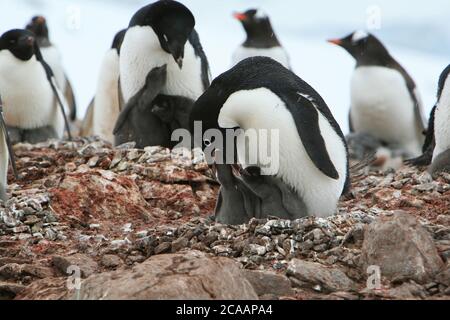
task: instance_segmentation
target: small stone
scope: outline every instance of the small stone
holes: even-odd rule
[[[106,267],[107,268],[115,268],[121,265],[122,264],[122,260],[118,256],[109,254],[103,256],[101,262],[102,266]]]
[[[266,294],[271,294],[279,297],[282,296],[290,296],[294,294],[292,289],[290,280],[286,276],[277,274],[277,273],[265,271],[251,271],[247,270],[244,274],[246,278],[252,285],[256,292],[259,297]]]
[[[163,242],[156,247],[154,251],[156,256],[157,255],[167,253],[169,253],[171,250],[171,243],[169,242]]]
[[[265,247],[260,245],[254,244],[249,244],[245,250],[249,254],[253,255],[264,256],[265,255],[267,251]]]
[[[172,242],[172,252],[174,253],[186,248],[189,246],[189,241],[187,238],[183,237],[180,238]]]

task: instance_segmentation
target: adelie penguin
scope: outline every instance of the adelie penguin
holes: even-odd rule
[[[432,174],[443,171],[450,172],[450,88],[450,65],[448,65],[441,74],[439,79],[436,105],[432,109],[428,126],[427,134],[423,148],[423,155],[417,158],[407,161],[407,163],[420,166],[430,165],[429,170]]]
[[[29,31],[20,29],[14,29],[3,34],[0,38],[0,94],[3,100],[4,118],[13,143],[22,142],[37,143],[52,138],[59,139],[63,137],[64,127],[68,128],[68,122],[65,116],[65,100],[58,88],[51,69],[43,58],[33,33]]]
[[[196,138],[196,145],[202,145],[207,158],[215,161],[218,179],[221,184],[220,193],[215,212],[217,221],[228,224],[240,224],[246,222],[253,217],[262,218],[272,215],[287,219],[295,219],[306,216],[330,216],[336,212],[337,203],[340,196],[350,188],[347,148],[343,134],[325,102],[317,92],[305,82],[273,59],[266,57],[252,57],[244,60],[228,71],[216,78],[202,96],[196,101],[190,118],[191,130]],[[271,137],[266,143],[256,144],[257,154],[253,161],[248,151],[256,147],[247,141],[247,135],[254,131]],[[208,133],[211,129],[222,131],[232,130],[234,137],[222,145],[218,144],[221,139]],[[266,146],[272,157],[269,161],[262,158],[260,153]],[[200,123],[202,130],[200,142],[197,129]],[[278,133],[278,138],[271,136],[273,131]],[[228,154],[236,150],[237,156]],[[233,163],[229,163],[226,159],[231,159]]]
[[[114,142],[113,130],[120,112],[119,93],[119,61],[120,47],[126,30],[120,30],[115,36],[111,47],[104,56],[101,66],[97,84],[96,93],[89,106],[83,121],[80,134],[82,136],[98,136],[103,139],[112,143]]]
[[[36,37],[36,41],[40,48],[43,57],[53,71],[58,87],[65,97],[69,110],[69,116],[72,121],[76,120],[76,102],[73,89],[64,69],[62,63],[62,57],[61,53],[57,47],[51,43],[49,36],[49,29],[45,17],[41,16],[34,16],[28,24],[27,23],[26,29],[34,33]]]
[[[234,13],[234,18],[241,22],[247,37],[244,43],[239,46],[235,51],[233,55],[233,65],[247,58],[255,56],[264,56],[269,57],[277,61],[287,68],[290,68],[290,61],[287,53],[280,43],[272,27],[269,17],[260,9],[250,9],[243,13]]]
[[[375,36],[364,31],[357,31],[341,39],[328,40],[332,43],[342,47],[356,59],[356,65],[351,82],[350,130],[352,134],[368,134],[379,140],[382,145],[386,146],[390,149],[399,151],[403,157],[416,156],[420,154],[423,142],[424,122],[421,99],[414,81],[402,66],[394,59],[386,48]]]
[[[209,85],[209,67],[197,33],[194,28],[195,20],[190,10],[176,1],[162,0],[141,8],[132,18],[123,40],[120,55],[120,91],[124,107],[121,112],[114,131],[116,145],[132,141],[136,142],[138,148],[157,145],[171,147],[176,143],[171,141],[171,135],[174,129],[187,127],[189,113],[194,101],[200,96]]]

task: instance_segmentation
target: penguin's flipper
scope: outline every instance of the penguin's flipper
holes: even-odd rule
[[[83,137],[91,136],[93,133],[93,116],[94,110],[95,98],[96,97],[92,98],[90,102],[85,115],[81,124],[80,131],[80,136]]]
[[[77,113],[77,109],[75,97],[73,89],[71,84],[66,75],[65,74],[65,79],[66,83],[64,95],[66,99],[67,103],[69,107],[69,118],[72,122],[76,120]]]
[[[404,164],[415,166],[426,166],[431,164],[433,156],[435,146],[434,127],[434,122],[437,105],[432,108],[430,115],[425,141],[422,150],[423,154],[416,158],[406,160]]]
[[[354,129],[353,122],[351,116],[351,112],[349,112],[349,118],[348,116],[349,125],[349,129],[350,133],[354,133]]]
[[[294,104],[290,98],[290,103],[288,103],[288,107],[296,124],[297,130],[308,155],[318,169],[327,176],[335,180],[339,179],[339,174],[331,160],[323,137],[319,125],[319,111],[315,100],[310,96],[297,93]]]
[[[44,59],[38,45],[35,45],[35,52],[36,58],[42,65],[45,71],[47,79],[56,99],[62,113],[64,120],[65,126],[69,140],[72,140],[71,130],[70,129],[70,125],[66,113],[66,106],[64,102],[60,92],[57,86],[53,71],[48,64]]]
[[[143,88],[128,101],[123,109],[120,113],[115,126],[113,133],[117,134],[124,123],[127,119],[131,110],[135,108],[135,107],[144,108],[151,105],[153,101],[161,91],[166,82],[167,76],[167,66],[163,64],[163,66],[152,69],[148,74],[146,78],[146,82]]]

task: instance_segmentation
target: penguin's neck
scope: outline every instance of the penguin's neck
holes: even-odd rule
[[[243,44],[244,47],[255,48],[269,48],[276,47],[281,45],[276,36],[272,28],[270,21],[266,19],[257,24],[243,25],[247,35],[247,39]]]

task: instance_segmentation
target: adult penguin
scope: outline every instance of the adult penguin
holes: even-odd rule
[[[103,139],[112,143],[114,142],[113,129],[120,112],[119,93],[118,89],[119,79],[119,61],[120,47],[124,37],[126,30],[121,30],[114,37],[110,50],[107,51],[102,62],[98,78],[95,96],[89,105],[81,126],[80,136],[98,136]]]
[[[450,116],[450,65],[444,69],[439,78],[437,96],[437,101],[431,112],[428,126],[426,139],[423,148],[423,153],[420,157],[406,161],[406,163],[418,166],[423,166],[430,165],[429,170],[432,173],[444,171],[450,172],[450,128],[449,130]]]
[[[174,144],[170,139],[173,128],[177,128],[177,123],[187,122],[186,119],[181,119],[176,115],[189,113],[191,105],[204,91],[209,86],[209,66],[198,36],[194,28],[195,24],[194,17],[188,8],[176,1],[162,0],[139,9],[132,18],[123,40],[120,57],[120,91],[124,105],[114,130],[116,144],[135,141],[138,147],[158,145],[169,146]],[[155,106],[155,100],[158,96],[159,103]],[[190,100],[190,105],[186,105],[186,100]],[[176,101],[182,102],[179,108]],[[172,107],[165,108],[166,103]],[[181,112],[173,112],[174,109]]]
[[[305,82],[279,63],[268,57],[252,57],[244,60],[228,71],[216,78],[204,94],[196,101],[190,117],[191,129],[198,144],[202,144],[208,159],[215,159],[218,178],[221,183],[221,190],[216,210],[216,219],[221,222],[233,224],[247,222],[250,217],[264,218],[272,214],[289,220],[311,215],[325,217],[335,213],[339,197],[350,188],[346,141],[339,126],[321,96]],[[250,162],[248,151],[256,146],[247,143],[247,132],[254,130],[258,133],[272,131],[279,132],[279,141],[271,137],[266,144],[257,144],[256,161]],[[208,135],[209,129],[217,129],[223,131],[231,130],[236,133],[234,147],[229,146],[230,140],[220,146],[220,137]],[[271,149],[272,160],[262,159],[259,150]],[[198,123],[202,126],[201,142],[197,130]],[[234,159],[234,148],[237,152],[235,164],[230,163],[226,160]]]
[[[422,113],[422,103],[415,82],[402,66],[394,59],[384,45],[374,35],[361,31],[357,31],[341,39],[328,40],[332,43],[342,47],[356,59],[356,67],[353,73],[351,89],[350,128],[351,133],[370,134],[392,150],[401,150],[405,157],[418,156],[423,143],[424,121]]]
[[[233,66],[244,59],[255,56],[264,56],[269,57],[277,61],[287,68],[290,68],[290,60],[288,54],[279,41],[273,29],[269,18],[265,12],[260,9],[250,9],[242,13],[235,13],[234,18],[240,21],[246,33],[246,40],[237,48],[233,54]]]
[[[20,29],[13,29],[3,34],[0,38],[0,93],[3,99],[4,107],[4,118],[13,143],[22,142],[37,143],[51,138],[62,139],[64,131],[65,124],[70,138],[70,131],[68,122],[65,116],[65,100],[58,88],[51,69],[43,58],[33,33],[29,31]]]
[[[50,41],[49,34],[49,29],[45,17],[41,16],[34,16],[28,24],[27,23],[26,29],[34,33],[44,59],[53,71],[58,87],[65,97],[69,110],[69,116],[70,120],[75,121],[76,119],[76,101],[73,89],[62,64],[62,56],[60,50]]]

